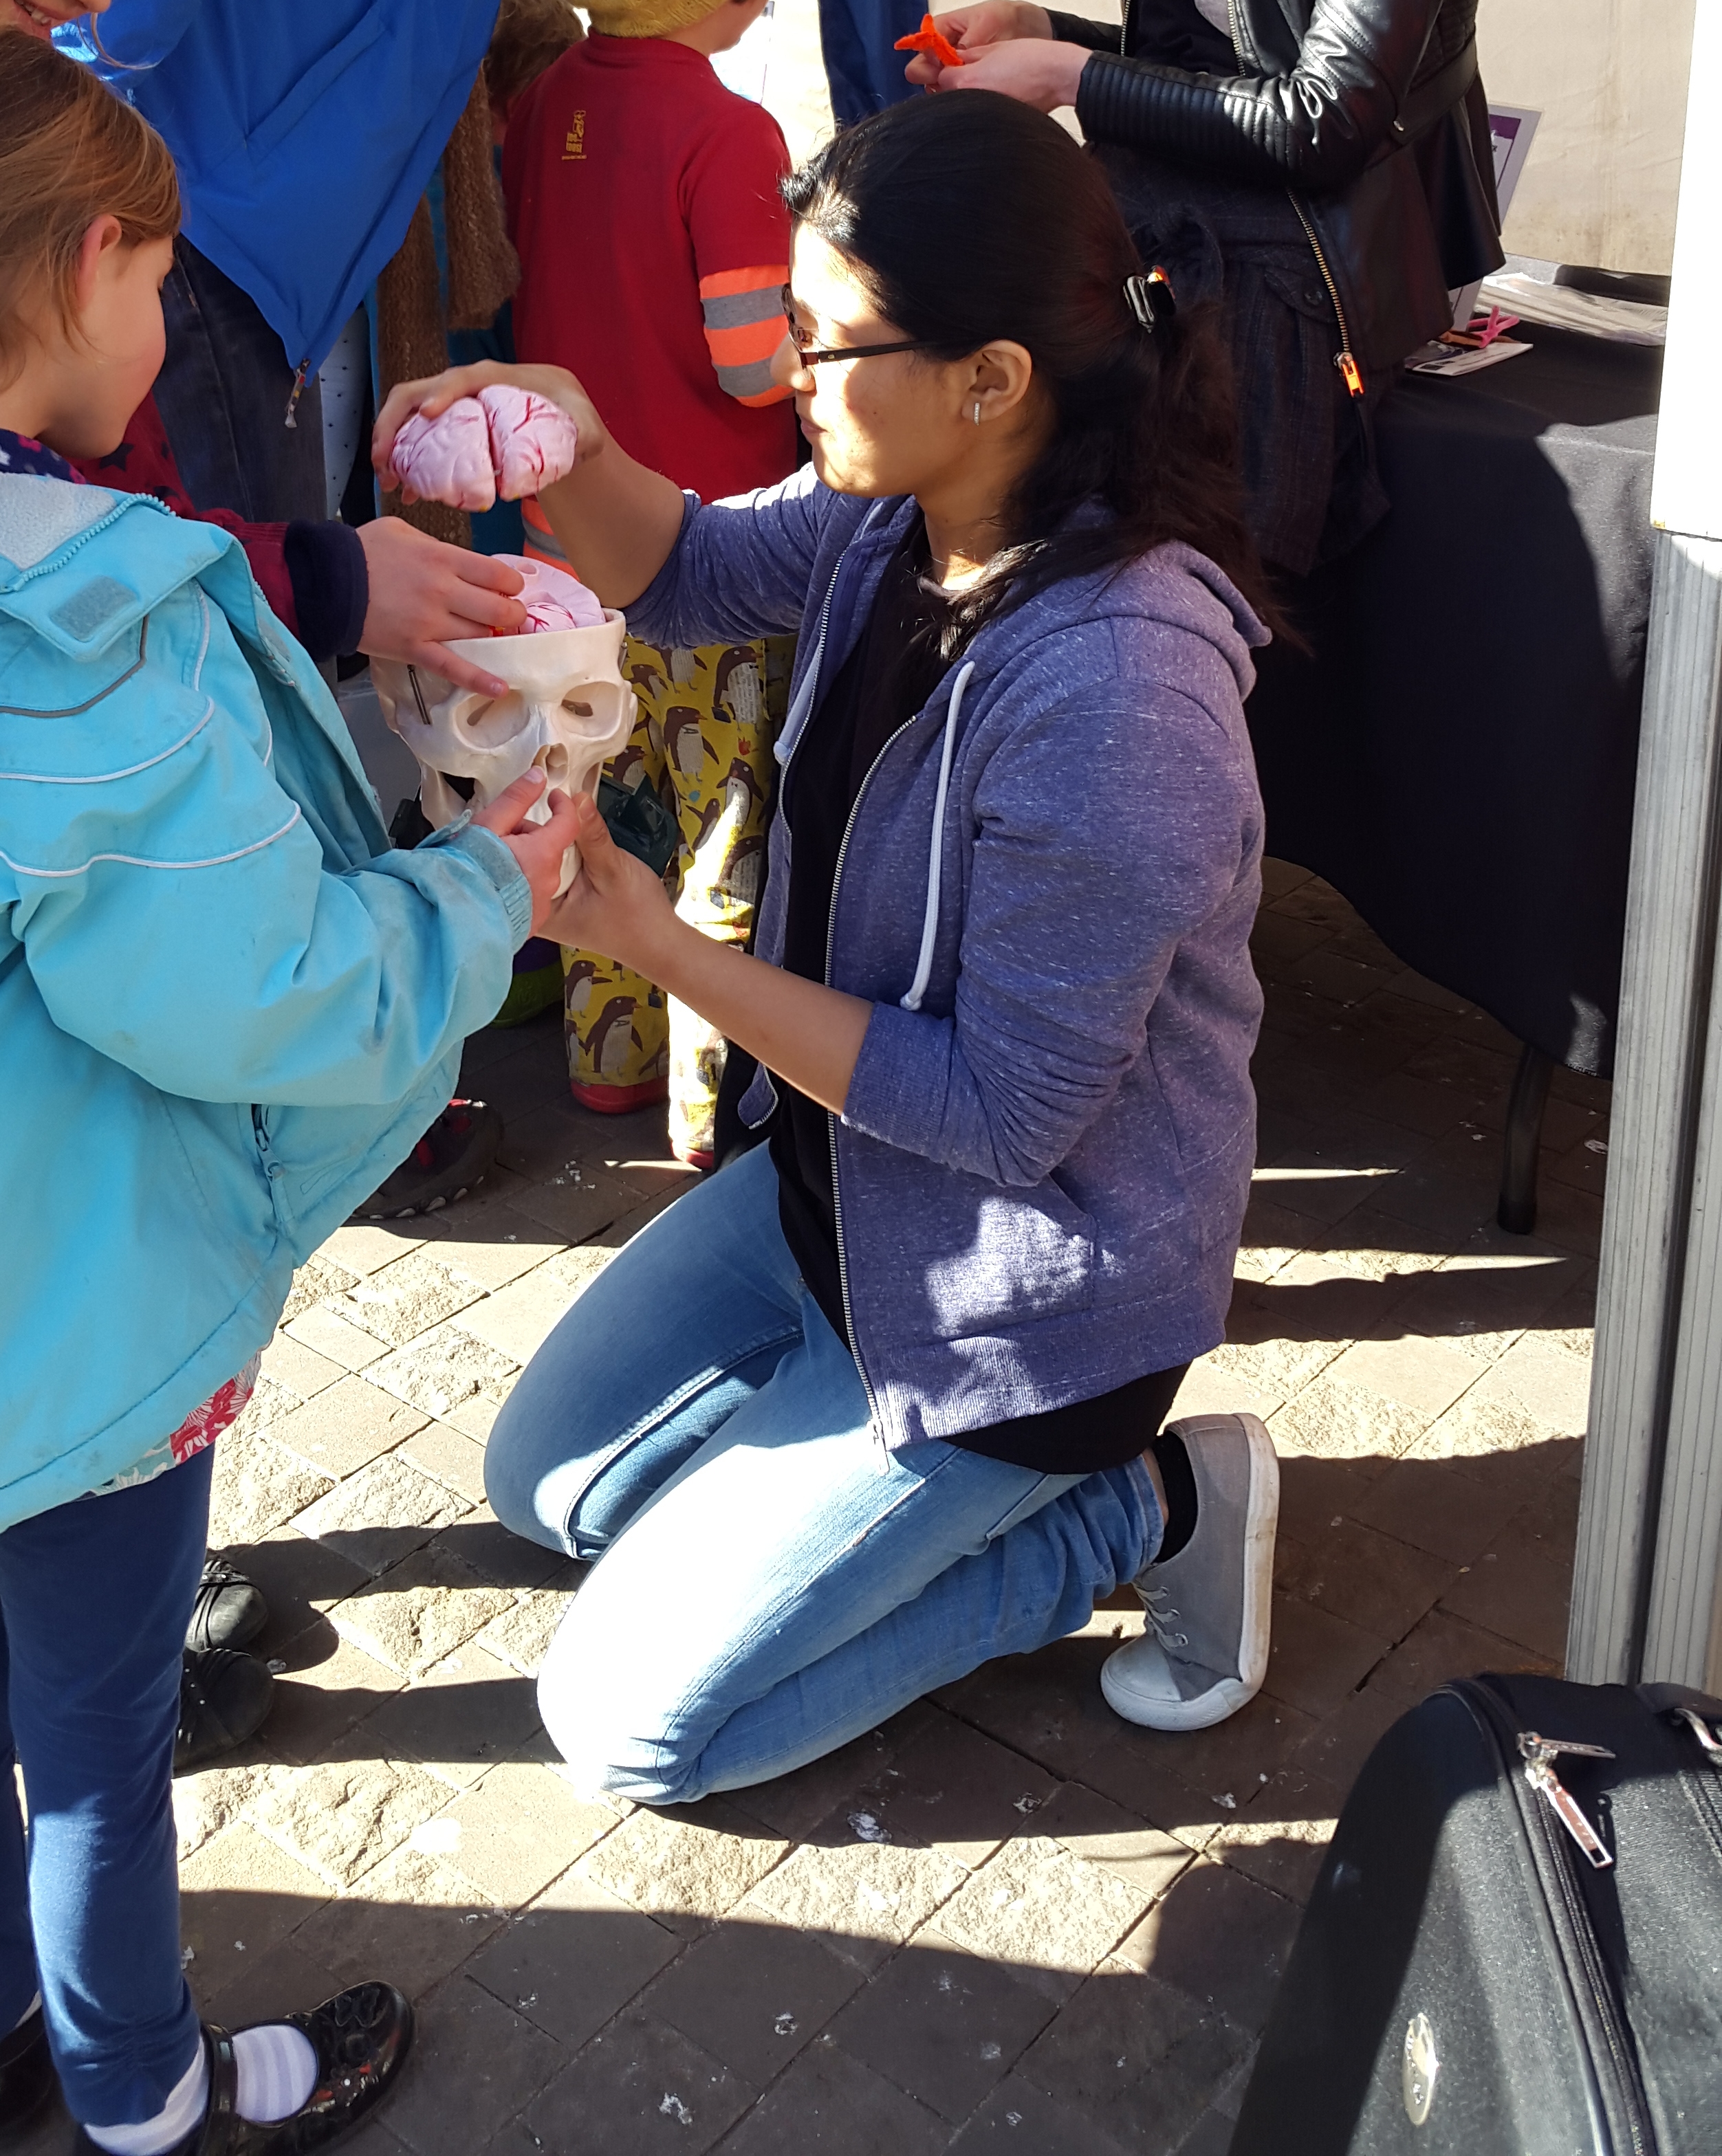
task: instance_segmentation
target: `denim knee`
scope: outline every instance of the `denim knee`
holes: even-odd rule
[[[554,1645],[537,1683],[537,1702],[544,1727],[579,1786],[593,1794],[623,1796],[644,1805],[663,1806],[696,1801],[707,1793],[695,1779],[701,1755],[677,1746],[668,1732],[640,1732],[637,1715],[629,1732],[609,1724],[600,1702],[572,1670],[560,1666]]]

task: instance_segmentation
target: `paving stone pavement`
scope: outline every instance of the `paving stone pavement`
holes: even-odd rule
[[[665,1814],[590,1800],[563,1779],[537,1719],[532,1680],[579,1569],[506,1536],[482,1501],[482,1445],[521,1365],[609,1256],[691,1179],[666,1154],[661,1116],[592,1118],[568,1100],[555,1019],[471,1042],[465,1081],[507,1116],[503,1160],[478,1197],[429,1220],[342,1229],[302,1271],[244,1423],[221,1443],[213,1540],[265,1588],[280,1699],[261,1742],[179,1786],[184,1947],[203,2011],[229,2025],[303,2005],[362,1974],[388,1975],[418,2001],[420,2039],[399,2092],[354,2156],[666,2152],[730,2156],[1221,2156],[1262,2020],[1339,1804],[1366,1751],[1396,1715],[1447,1676],[1485,1667],[1553,1670],[1562,1655],[1606,1135],[1606,1087],[1558,1074],[1548,1109],[1537,1235],[1509,1238],[1492,1224],[1499,1135],[1516,1045],[1484,1015],[1404,969],[1324,884],[1272,862],[1256,946],[1269,1003],[1260,1057],[1261,1156],[1227,1342],[1192,1370],[1179,1409],[1249,1409],[1267,1419],[1284,1460],[1273,1657],[1262,1697],[1217,1730],[1170,1738],[1125,1726],[1101,1702],[1099,1662],[1141,1620],[1125,1594],[1054,1648],[982,1669],[832,1757],[770,1785]],[[699,1582],[669,1583],[697,1622]],[[63,2121],[32,2146],[62,2148]]]

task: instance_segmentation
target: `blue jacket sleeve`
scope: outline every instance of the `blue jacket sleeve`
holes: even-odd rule
[[[1110,1101],[1144,1045],[1149,1014],[1165,987],[1180,941],[1231,901],[1247,872],[1252,819],[1261,812],[1236,742],[1202,705],[1174,688],[1102,679],[1015,726],[987,763],[972,801],[976,832],[953,1009],[943,1017],[876,1002],[845,1104],[845,1122],[895,1147],[1006,1186],[1032,1187],[1057,1168]],[[1073,774],[1108,772],[1107,788],[1097,791]]]
[[[202,1101],[326,1106],[385,1104],[404,1098],[427,1069],[493,1017],[507,990],[512,954],[529,930],[530,891],[508,849],[486,830],[452,826],[413,852],[390,851],[344,871],[332,868],[306,813],[273,775],[270,724],[232,645],[213,711],[171,752],[98,786],[56,788],[66,801],[32,830],[29,862],[14,862],[13,931],[53,1022],[162,1091]],[[157,705],[171,705],[177,684],[162,680]]]

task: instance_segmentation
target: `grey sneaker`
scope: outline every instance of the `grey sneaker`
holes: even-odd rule
[[[1199,1517],[1190,1539],[1174,1558],[1149,1567],[1134,1583],[1145,1606],[1147,1625],[1143,1635],[1110,1655],[1102,1670],[1102,1690],[1110,1707],[1131,1722],[1168,1731],[1193,1731],[1220,1722],[1253,1698],[1265,1675],[1269,1645],[1272,1561],[1279,1495],[1278,1468],[1272,1440],[1257,1417],[1241,1414],[1199,1416],[1171,1425],[1184,1442],[1196,1485]]]

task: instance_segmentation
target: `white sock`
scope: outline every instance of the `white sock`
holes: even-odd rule
[[[107,2126],[85,2125],[85,2133],[96,2146],[115,2156],[162,2156],[187,2138],[202,2119],[207,2102],[208,2063],[206,2049],[200,2036],[195,2059],[172,2092],[163,2109],[150,2119],[138,2123]]]
[[[238,2069],[236,2108],[239,2118],[253,2123],[270,2123],[292,2116],[306,2104],[316,2084],[316,2051],[303,2032],[288,2024],[265,2024],[236,2033],[233,2040]]]
[[[305,2105],[316,2082],[316,2053],[304,2033],[287,2024],[267,2024],[237,2033],[233,2039],[237,2069],[236,2108],[240,2118],[254,2123],[270,2123],[293,2115]],[[89,2138],[111,2156],[162,2156],[188,2137],[203,2116],[208,2092],[208,2056],[201,2041],[196,2060],[170,2095],[167,2105],[154,2118],[137,2124],[85,2128]]]

